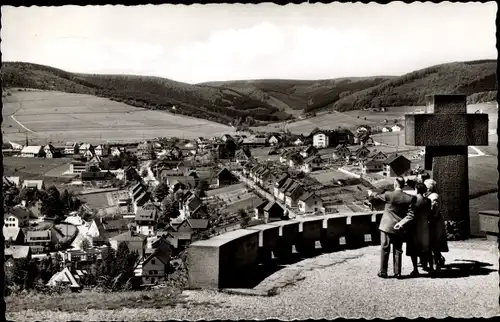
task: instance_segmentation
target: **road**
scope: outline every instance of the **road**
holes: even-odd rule
[[[248,186],[258,191],[258,195],[259,194],[267,199],[271,202],[275,202],[283,208],[283,209],[288,210],[289,216],[289,218],[295,218],[298,216],[293,210],[289,208],[274,197],[272,194],[258,186],[248,178],[245,177],[242,173],[238,171],[234,171],[234,172],[239,179],[241,181],[247,185]]]

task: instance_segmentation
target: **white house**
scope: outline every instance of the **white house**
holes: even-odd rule
[[[397,132],[401,131],[403,127],[401,125],[397,124],[391,127],[392,132]]]
[[[20,205],[17,205],[4,215],[4,226],[8,228],[22,228],[29,225],[29,211],[24,207]]]
[[[94,150],[95,154],[96,155],[101,157],[102,156],[107,156],[108,154],[108,147],[104,145],[99,144]]]
[[[64,149],[64,153],[65,155],[69,155],[78,154],[79,150],[79,144],[75,142],[67,142]]]
[[[301,167],[301,169],[304,173],[308,173],[318,169],[321,168],[322,162],[322,160],[320,156],[318,155],[313,155],[305,159]]]
[[[278,144],[280,140],[276,135],[272,135],[268,140],[268,143],[272,146],[274,146]]]
[[[44,157],[45,155],[44,151],[42,146],[25,146],[21,151],[21,156],[24,157]]]
[[[325,133],[320,131],[320,132],[315,133],[313,136],[313,146],[317,148],[327,148],[329,145],[329,136]]]
[[[299,211],[302,213],[309,213],[313,212],[320,211],[323,206],[323,202],[321,198],[315,194],[313,193],[305,192],[303,195],[298,198],[298,203]]]
[[[155,284],[165,281],[170,263],[171,252],[169,246],[166,247],[156,248],[152,253],[145,256],[138,264],[135,268],[134,272],[136,276],[141,277],[142,284]]]
[[[389,127],[383,127],[382,130],[383,133],[390,132],[391,132],[391,128]]]

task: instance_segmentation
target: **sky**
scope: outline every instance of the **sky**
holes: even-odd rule
[[[307,4],[280,6],[269,3],[256,5],[234,4],[193,5],[98,6],[18,7],[2,6],[1,48],[3,61],[23,61],[47,65],[71,72],[107,74],[128,74],[158,76],[189,83],[250,79],[319,79],[384,75],[400,75],[422,68],[447,62],[497,58],[495,24],[497,5],[494,1],[486,3],[411,3],[393,2],[387,5],[354,3]]]

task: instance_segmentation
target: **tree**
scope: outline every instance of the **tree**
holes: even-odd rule
[[[238,216],[240,217],[241,223],[240,221],[241,228],[246,228],[248,225],[251,219],[251,217],[248,213],[248,212],[243,209],[240,208],[238,211]]]
[[[165,198],[169,193],[169,187],[165,182],[161,182],[155,189],[154,196],[155,194],[155,198],[157,201],[161,201],[165,199]]]
[[[200,182],[198,184],[197,188],[195,192],[196,195],[201,198],[206,196],[206,191],[208,190],[209,186],[208,182],[205,180],[200,180]]]
[[[86,238],[82,240],[80,244],[80,249],[84,250],[88,250],[91,246],[91,245],[88,239]]]
[[[141,172],[141,176],[144,178],[148,176],[149,172],[148,174],[148,170],[144,168]]]
[[[51,218],[60,219],[64,216],[64,206],[61,200],[60,194],[56,187],[52,186],[47,189],[46,194],[43,194],[41,198],[42,203],[40,212],[44,215]]]
[[[174,196],[170,195],[170,196],[165,197],[163,201],[162,202],[162,210],[159,215],[158,222],[158,226],[162,228],[169,224],[172,218],[177,218],[180,214],[178,207],[178,202],[176,201]]]

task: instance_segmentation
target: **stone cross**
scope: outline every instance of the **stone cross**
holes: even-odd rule
[[[463,238],[468,238],[470,233],[469,199],[468,160],[468,146],[481,146],[488,145],[488,114],[467,114],[466,95],[435,95],[428,97],[428,105],[434,105],[434,114],[405,114],[405,144],[412,146],[425,146],[425,170],[432,170],[433,178],[436,182],[440,200],[440,212],[444,219],[456,222]]]

